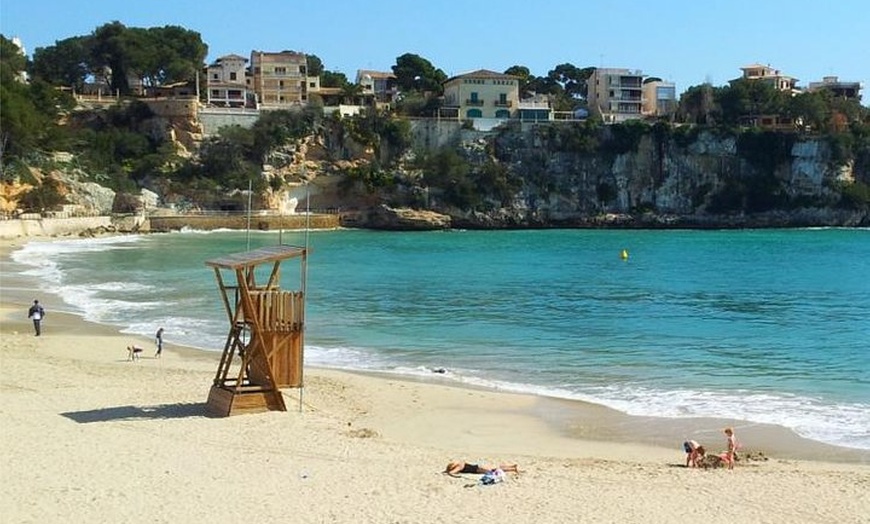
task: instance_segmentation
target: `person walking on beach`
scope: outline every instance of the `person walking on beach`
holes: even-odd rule
[[[32,319],[35,331],[35,336],[41,336],[41,322],[45,315],[45,309],[40,305],[38,300],[34,300],[33,305],[29,308],[28,313],[28,318]]]
[[[163,348],[163,338],[164,328],[160,327],[156,333],[155,338],[157,349],[155,356],[155,358],[160,358]]]

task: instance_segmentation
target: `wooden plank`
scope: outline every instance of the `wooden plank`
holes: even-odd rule
[[[231,416],[240,414],[260,412],[274,410],[287,411],[281,392],[277,390],[251,390],[241,393],[235,392],[219,387],[211,387],[206,407],[208,411],[217,416]]]
[[[227,255],[206,261],[205,264],[209,266],[236,270],[241,268],[245,268],[269,262],[273,262],[291,258],[305,256],[307,253],[307,249],[302,247],[281,245],[279,246],[270,246],[259,248],[255,250]]]
[[[229,416],[231,410],[233,398],[233,394],[219,387],[214,386],[210,389],[207,404],[207,410],[217,416]]]

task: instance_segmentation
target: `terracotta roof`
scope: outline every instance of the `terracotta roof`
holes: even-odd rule
[[[248,59],[242,56],[235,54],[228,54],[230,55],[225,55],[217,58],[214,63],[218,63],[224,60],[230,59],[239,60],[246,62],[248,61]]]
[[[519,77],[484,69],[480,69],[475,71],[458,75],[447,79],[444,83],[446,83],[456,79],[465,78],[478,78],[501,79],[518,79]]]

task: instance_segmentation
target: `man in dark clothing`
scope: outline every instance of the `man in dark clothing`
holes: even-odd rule
[[[155,340],[157,348],[155,358],[160,358],[163,348],[163,338],[164,328],[160,327],[156,333]]]
[[[40,305],[38,300],[34,300],[33,305],[29,309],[28,314],[28,318],[32,319],[34,325],[35,331],[35,336],[40,336],[41,332],[41,320],[44,318],[45,314],[44,308]]]

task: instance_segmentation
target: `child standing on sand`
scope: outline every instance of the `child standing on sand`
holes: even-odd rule
[[[724,430],[727,440],[727,451],[720,456],[727,464],[727,469],[733,469],[736,458],[737,443],[733,428],[727,426]]]

